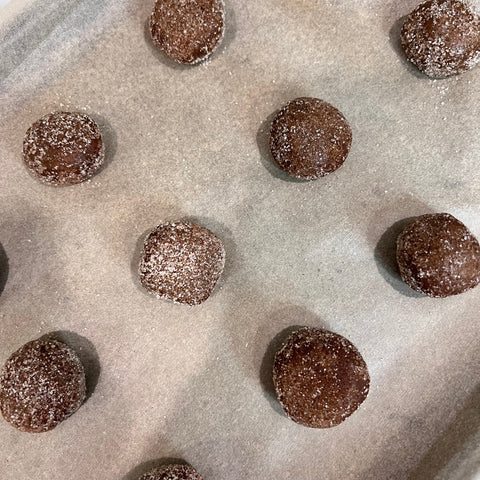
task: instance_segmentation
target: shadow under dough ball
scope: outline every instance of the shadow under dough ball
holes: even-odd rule
[[[201,62],[211,55],[223,38],[225,26],[225,12],[223,0],[157,0],[150,18],[150,30],[153,43],[174,61],[186,64],[193,64]]]
[[[314,428],[328,428],[338,425],[354,412],[366,398],[369,390],[370,379],[367,367],[361,355],[352,343],[340,335],[320,329],[305,327],[293,333],[277,353],[274,360],[273,379],[278,399],[288,417],[302,425]]]
[[[270,132],[270,147],[272,155],[277,164],[286,172],[292,176],[300,179],[311,180],[324,176],[336,170],[343,164],[349,153],[352,141],[352,131],[347,121],[341,112],[327,102],[314,98],[304,97],[295,99],[282,108],[273,120]]]
[[[446,213],[421,215],[403,230],[397,241],[397,261],[403,281],[413,289],[432,297],[445,297],[462,293],[476,286],[480,281],[480,246],[478,241],[464,224],[451,215]]]
[[[66,185],[79,183],[92,177],[104,162],[104,146],[99,128],[95,122],[86,114],[71,112],[54,112],[43,117],[32,125],[28,130],[25,137],[23,146],[24,162],[32,174],[44,183],[56,185]]]
[[[194,469],[187,465],[183,465],[171,464],[161,467],[157,468],[143,475],[139,480],[203,480],[203,477]]]
[[[401,32],[401,42],[407,58],[412,63],[421,71],[431,78],[445,78],[468,70],[475,66],[480,60],[480,18],[477,12],[466,2],[459,0],[430,0],[421,4],[407,17]]]
[[[76,353],[68,346],[55,340],[45,340],[39,339],[26,344],[10,356],[0,373],[0,408],[4,419],[19,430],[34,433],[44,432],[52,429],[80,408],[85,398],[86,392],[86,385],[84,369],[82,364]]]
[[[225,262],[225,251],[222,242],[210,231],[206,228],[193,223],[179,222],[159,225],[146,238],[143,249],[143,253],[139,268],[139,279],[145,289],[161,298],[184,304],[195,305],[202,303],[210,296],[224,268]]]

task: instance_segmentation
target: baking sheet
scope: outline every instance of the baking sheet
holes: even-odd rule
[[[150,468],[171,458],[190,462],[208,480],[255,478],[295,480],[359,479],[459,480],[480,478],[480,368],[479,325],[480,289],[444,300],[419,297],[402,284],[394,268],[394,240],[405,218],[433,211],[453,213],[480,237],[480,175],[477,167],[479,146],[480,72],[478,68],[455,78],[432,82],[405,63],[398,50],[399,21],[418,1],[300,0],[227,1],[227,36],[209,62],[192,68],[175,65],[150,45],[145,25],[153,2],[129,0],[14,0],[0,11],[0,260],[3,272],[0,284],[0,363],[27,341],[53,332],[78,349],[88,370],[90,398],[76,414],[49,433],[29,436],[0,421],[0,475],[2,479],[73,480],[135,479]],[[363,354],[371,373],[371,391],[365,404],[344,424],[329,430],[305,429],[283,416],[272,394],[270,372],[274,350],[294,325],[324,326],[349,338]],[[136,279],[138,253],[145,234],[158,223],[183,218],[196,219],[224,240],[228,262],[219,287],[205,304],[191,308],[160,301],[142,291]],[[343,168],[323,179],[306,183],[291,181],[271,163],[267,143],[270,115],[297,95],[320,97],[342,110],[354,130],[353,148]],[[57,108],[84,111],[100,122],[109,152],[105,168],[88,183],[64,188],[47,187],[28,175],[21,160],[23,134],[33,121]]]

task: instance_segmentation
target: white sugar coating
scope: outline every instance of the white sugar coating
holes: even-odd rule
[[[427,75],[433,78],[443,78],[458,74],[472,68],[480,62],[480,18],[478,14],[478,4],[459,0],[430,0],[418,6],[409,16],[405,22],[402,31],[402,44],[408,59]]]
[[[463,2],[468,8],[471,12],[477,15],[480,15],[480,0],[462,0]]]
[[[203,478],[196,470],[189,466],[176,464],[172,464],[161,467],[155,469],[143,475],[139,480],[203,480]]]
[[[270,147],[273,158],[281,168],[294,177],[306,180],[312,180],[326,175],[338,169],[346,159],[349,152],[352,140],[352,133],[349,125],[343,114],[336,108],[320,99],[305,97],[301,97],[293,100],[283,107],[273,120],[270,131]]]
[[[397,240],[397,260],[402,278],[411,288],[432,297],[445,297],[462,293],[474,287],[480,283],[480,246],[478,241],[465,225],[449,214],[443,213],[426,215],[419,217],[404,230]]]
[[[288,416],[297,423],[314,428],[329,428],[339,424],[356,411],[368,395],[370,380],[367,367],[362,357],[356,348],[349,340],[335,333],[310,327],[305,327],[293,333],[278,352],[275,357],[273,376],[275,387],[279,401]]]
[[[175,61],[180,63],[195,64],[205,61],[219,46],[224,36],[225,30],[225,5],[223,0],[157,0],[150,18],[150,30],[154,43]],[[196,10],[196,14],[191,13]]]
[[[37,178],[46,183],[56,185],[78,183],[89,178],[101,167],[105,157],[104,146],[100,131],[96,123],[87,114],[72,112],[54,112],[43,117],[32,125],[26,133],[23,146],[24,161],[29,169]]]
[[[0,373],[0,405],[1,413],[8,422],[20,430],[34,433],[50,430],[77,410],[85,400],[86,386],[84,370],[80,360],[74,351],[63,343],[53,340],[37,340],[28,343],[15,352],[7,361]]]
[[[225,250],[220,240],[209,230],[196,224],[184,222],[160,224],[145,239],[143,255],[139,268],[139,277],[142,284],[149,292],[154,294],[158,297],[178,303],[196,305],[206,300],[210,295],[223,271],[225,263]]]

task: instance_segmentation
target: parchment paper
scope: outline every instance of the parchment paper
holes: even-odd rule
[[[153,2],[133,0],[15,0],[0,11],[0,291],[0,363],[25,342],[53,332],[77,349],[87,368],[90,397],[77,413],[48,434],[23,434],[0,420],[0,477],[4,480],[134,480],[153,466],[175,458],[191,463],[207,480],[267,479],[298,480],[460,480],[480,478],[480,360],[479,329],[480,288],[445,300],[421,297],[402,284],[395,270],[394,241],[406,218],[429,212],[451,212],[480,237],[480,68],[448,80],[431,81],[409,66],[398,51],[399,20],[414,8],[418,0],[227,0],[227,37],[208,63],[191,68],[173,64],[151,46],[145,27]],[[273,395],[270,372],[274,351],[294,325],[322,326],[350,338],[364,356],[372,376],[368,401],[342,425],[328,430],[307,429],[284,417]],[[162,221],[191,218],[211,229],[225,242],[228,263],[220,284],[206,304],[193,308],[170,304],[144,293],[136,279],[138,255],[145,234]],[[305,183],[292,181],[272,164],[266,143],[272,113],[297,96],[317,96],[340,108],[352,125],[355,141],[345,166],[324,179]],[[105,168],[88,183],[64,188],[47,187],[30,176],[22,163],[22,141],[28,126],[43,115],[58,108],[85,111],[100,122],[109,152]]]

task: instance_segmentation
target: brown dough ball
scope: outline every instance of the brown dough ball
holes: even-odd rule
[[[458,0],[430,0],[421,4],[409,15],[404,24],[401,33],[402,45],[408,60],[429,77],[436,78],[443,78],[458,74],[475,66],[480,60],[480,17],[466,2]]]
[[[142,258],[139,269],[139,279],[145,289],[161,298],[190,305],[196,305],[205,301],[211,294],[223,270],[225,262],[225,252],[222,242],[210,231],[206,228],[192,223],[179,222],[162,224],[154,229],[145,240]]]
[[[273,374],[273,380],[278,398],[286,414],[294,421],[305,426],[315,428],[328,428],[338,425],[354,412],[367,397],[370,381],[367,367],[361,355],[353,344],[340,335],[320,329],[305,327],[292,334],[275,356]]]
[[[28,343],[12,354],[5,364],[0,374],[0,409],[3,416],[8,422],[19,430],[33,433],[44,432],[50,430],[78,410],[85,398],[86,386],[84,370],[80,360],[74,351],[66,345],[55,340],[44,340],[40,339]]]
[[[422,215],[408,226],[400,235],[397,242],[397,260],[401,276],[405,283],[415,290],[431,297],[445,297],[462,293],[476,286],[480,281],[480,246],[478,241],[467,228],[464,224],[448,213]]]
[[[194,64],[202,61],[212,54],[222,39],[224,31],[225,14],[223,0],[157,0],[150,18],[150,30],[153,43],[167,55],[175,61],[186,64]]]
[[[30,172],[44,183],[56,185],[65,185],[79,183],[88,179],[101,167],[104,159],[104,147],[100,131],[96,123],[88,116],[82,113],[60,112],[54,112],[35,122],[27,131],[23,146],[24,160]]]
[[[155,469],[139,478],[139,480],[203,480],[203,478],[196,470],[189,466],[183,465],[171,464]]]
[[[343,164],[349,153],[352,141],[352,132],[350,127],[342,113],[330,104],[315,98],[304,97],[295,99],[287,104],[276,116],[272,123],[270,134],[270,147],[272,155],[277,164],[286,172],[292,176],[301,179],[310,180],[322,177],[336,170]]]

